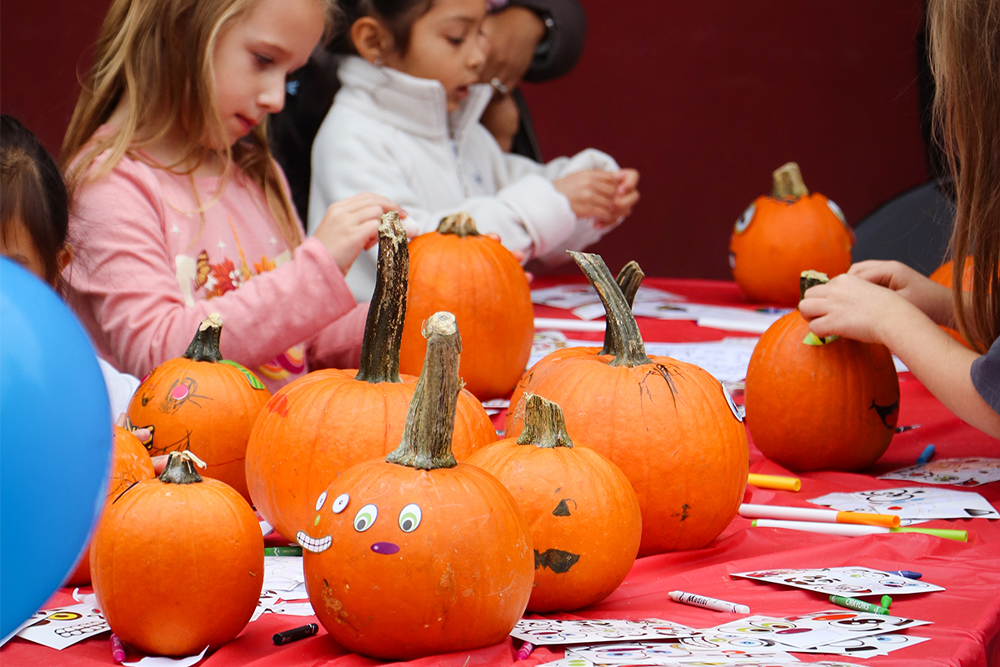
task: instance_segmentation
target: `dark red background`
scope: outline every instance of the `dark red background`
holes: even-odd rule
[[[574,71],[557,81],[525,88],[543,150],[548,158],[593,146],[609,152],[623,165],[640,169],[642,200],[632,217],[597,248],[615,271],[628,259],[637,259],[649,275],[728,278],[727,246],[732,224],[754,197],[770,190],[770,172],[787,160],[799,161],[808,187],[834,198],[853,224],[886,199],[927,179],[918,113],[916,36],[921,20],[921,0],[796,0],[680,2],[676,0],[583,0],[590,26],[583,58]],[[109,2],[105,0],[4,1],[0,27],[0,106],[33,128],[50,150],[57,152],[78,91],[77,72],[89,64],[89,51]]]

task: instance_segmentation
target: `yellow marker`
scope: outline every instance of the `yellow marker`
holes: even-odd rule
[[[801,490],[801,480],[793,477],[766,475],[750,473],[748,476],[748,483],[758,487],[784,490],[797,491]]]

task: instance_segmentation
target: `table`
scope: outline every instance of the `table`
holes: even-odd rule
[[[795,654],[803,663],[835,659],[882,667],[915,667],[920,665],[981,667],[1000,663],[1000,522],[980,519],[930,522],[925,526],[961,528],[969,532],[969,542],[962,543],[914,533],[857,537],[839,537],[776,529],[751,528],[750,521],[737,516],[722,534],[705,549],[640,558],[620,588],[601,603],[571,614],[547,615],[551,618],[663,618],[695,627],[711,627],[740,617],[733,614],[715,612],[674,603],[666,596],[669,591],[679,589],[747,604],[755,614],[782,616],[830,609],[830,603],[818,593],[728,577],[731,573],[782,567],[828,567],[858,565],[887,570],[909,569],[923,573],[924,580],[947,587],[947,591],[895,597],[891,610],[899,615],[934,622],[909,632],[932,640],[866,661],[825,655]],[[826,472],[799,474],[803,486],[799,493],[747,487],[745,502],[809,506],[806,499],[829,493],[893,487],[901,484],[873,476],[913,464],[928,443],[935,443],[938,458],[999,455],[1000,442],[961,422],[938,402],[910,373],[902,373],[899,424],[921,426],[896,435],[885,455],[865,474]],[[345,652],[323,630],[315,637],[279,647],[272,645],[271,635],[316,619],[268,614],[248,625],[240,636],[199,663],[208,667],[270,665],[350,667],[389,664]],[[3,666],[111,665],[108,637],[106,633],[59,652],[15,637],[0,653]],[[644,284],[687,296],[692,302],[743,306],[734,282],[650,278]],[[460,667],[514,664],[517,643],[509,639],[493,647],[409,661],[406,665]],[[665,342],[715,340],[738,334],[699,327],[691,322],[638,319],[644,338]],[[782,475],[792,474],[766,458],[750,443],[751,472]],[[520,666],[538,665],[562,657],[562,650],[539,647]],[[973,488],[1000,509],[1000,483]],[[55,592],[47,607],[74,604],[69,588]],[[536,316],[569,317],[567,312],[538,305]],[[542,287],[583,278],[538,278],[536,286]],[[602,335],[574,332],[570,338],[600,340]],[[141,657],[130,650],[129,660]]]

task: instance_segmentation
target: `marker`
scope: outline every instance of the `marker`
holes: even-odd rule
[[[318,631],[319,624],[311,623],[309,624],[274,634],[272,639],[275,645],[282,645],[303,639],[315,635]]]
[[[681,591],[672,591],[667,594],[670,599],[676,602],[712,610],[717,611],[750,614],[749,606],[694,594]]]
[[[112,633],[110,638],[111,644],[113,661],[117,664],[122,664],[126,658],[126,654],[121,639],[114,633]]]
[[[935,450],[935,446],[932,444],[928,444],[927,446],[920,455],[917,459],[916,465],[924,465],[934,456]]]
[[[912,571],[904,570],[900,570],[896,571],[887,572],[890,574],[899,576],[904,578],[913,579],[919,579],[922,577],[922,573]]]
[[[892,602],[892,598],[887,595],[883,595],[881,599],[880,604],[884,609],[888,610]]]
[[[523,642],[525,643],[521,646],[516,655],[516,660],[518,661],[527,659],[530,655],[534,648],[533,644],[529,642]]]
[[[799,491],[801,487],[801,480],[797,478],[784,476],[766,475],[750,473],[748,476],[748,483],[761,488],[766,488],[795,491]]]
[[[820,509],[773,505],[753,504],[743,503],[739,509],[739,515],[748,518],[755,518],[778,519],[852,524],[875,525],[890,527],[900,526],[900,516],[894,515],[840,511],[828,509]]]
[[[967,531],[961,530],[922,528],[909,526],[891,528],[880,526],[827,523],[800,521],[791,521],[764,519],[753,519],[752,526],[761,527],[781,528],[811,532],[847,536],[855,536],[885,533],[922,533],[953,540],[967,542],[968,538]]]
[[[853,609],[859,611],[884,615],[889,615],[887,609],[881,606],[877,605],[853,598],[831,595],[828,597],[832,603],[842,607]]]
[[[302,556],[302,548],[299,546],[279,546],[277,547],[264,547],[264,556]]]
[[[769,314],[781,314],[789,311],[786,309],[775,307],[760,307],[755,309],[755,312]]]

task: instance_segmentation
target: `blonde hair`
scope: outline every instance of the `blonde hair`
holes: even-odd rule
[[[931,64],[936,86],[934,105],[935,128],[956,183],[957,211],[949,250],[954,262],[952,290],[955,297],[957,323],[966,340],[974,341],[981,352],[1000,336],[1000,181],[1000,0],[930,0],[928,7]],[[973,267],[972,291],[967,303],[962,293],[964,267],[970,260]]]
[[[248,12],[257,0],[114,0],[104,21],[96,47],[94,63],[86,77],[63,143],[61,157],[71,202],[77,187],[85,180],[96,180],[108,174],[125,154],[141,159],[136,152],[163,139],[182,118],[187,139],[177,164],[155,166],[176,170],[183,164],[189,167],[178,172],[190,174],[214,153],[223,159],[223,188],[235,165],[253,182],[260,187],[283,235],[293,248],[302,241],[292,207],[267,144],[266,122],[255,127],[245,139],[230,147],[215,98],[212,54],[222,28]],[[91,142],[95,132],[122,103],[127,111],[120,126],[107,136]],[[326,6],[325,41],[331,35],[335,7],[334,0],[318,0]],[[99,169],[88,171],[95,159],[105,151],[111,151]]]

